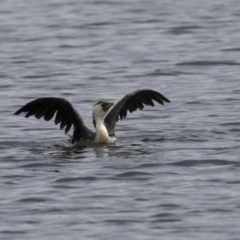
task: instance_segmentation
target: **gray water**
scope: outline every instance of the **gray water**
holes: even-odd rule
[[[58,239],[62,240],[77,239],[205,239],[239,239],[240,231],[240,113],[240,2],[236,0],[195,1],[185,0],[110,1],[46,0],[39,1],[25,0],[1,1],[0,14],[0,120],[1,124],[0,161],[0,239]],[[143,88],[155,89],[171,100],[170,104],[148,107],[129,115],[124,121],[118,122],[116,127],[117,143],[112,146],[105,145],[83,147],[70,145],[68,138],[53,122],[12,115],[20,106],[39,97],[55,96],[67,98],[79,112],[88,127],[92,129],[92,106],[99,100],[119,101],[126,93]]]

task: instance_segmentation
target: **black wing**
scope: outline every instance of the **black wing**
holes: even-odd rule
[[[37,119],[40,119],[42,116],[47,121],[51,120],[57,111],[55,119],[55,123],[56,125],[60,123],[60,129],[65,129],[65,135],[70,130],[73,125],[74,129],[73,135],[71,139],[73,143],[77,141],[84,140],[93,140],[95,134],[90,130],[86,127],[81,117],[76,110],[75,110],[70,102],[63,98],[58,98],[51,97],[47,98],[40,98],[32,101],[28,103],[13,114],[17,115],[23,112],[28,112],[25,116],[27,118],[34,114]]]
[[[112,109],[108,114],[105,119],[104,121],[110,136],[114,135],[114,131],[115,123],[119,120],[119,116],[121,120],[127,117],[127,110],[131,113],[137,110],[137,109],[141,109],[141,111],[144,107],[144,105],[142,104],[154,106],[154,104],[153,100],[163,105],[165,101],[166,102],[170,102],[168,99],[158,92],[151,90],[138,90],[127,95],[120,100]]]

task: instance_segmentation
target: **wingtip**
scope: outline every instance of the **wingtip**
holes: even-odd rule
[[[161,100],[163,101],[164,104],[164,102],[171,103],[171,101],[169,99],[162,95],[162,96]]]
[[[18,115],[22,112],[18,110],[19,111],[17,111],[12,115]]]
[[[162,95],[162,98],[163,102],[171,103],[171,101],[169,99]]]

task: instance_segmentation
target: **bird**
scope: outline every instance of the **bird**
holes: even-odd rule
[[[78,112],[69,101],[64,98],[50,97],[38,98],[26,104],[13,114],[18,115],[23,112],[27,112],[25,116],[27,118],[33,115],[38,119],[43,117],[45,121],[50,121],[55,116],[55,125],[60,124],[60,129],[65,129],[65,133],[66,135],[73,126],[73,135],[69,135],[71,143],[84,142],[96,144],[110,144],[116,142],[115,129],[115,125],[118,120],[122,120],[126,118],[128,111],[131,113],[138,109],[142,110],[145,105],[155,106],[153,100],[158,103],[163,105],[164,102],[171,103],[168,99],[160,93],[156,91],[148,89],[143,89],[132,92],[126,95],[114,105],[114,102],[98,101],[93,107],[93,124],[96,130],[95,132],[86,127],[82,118]],[[110,111],[108,110],[113,106],[114,106]]]

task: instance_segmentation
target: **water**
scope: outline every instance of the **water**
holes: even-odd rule
[[[239,92],[240,59],[240,5],[238,1],[157,1],[48,1],[2,1],[0,13],[0,119],[1,125],[0,156],[1,162],[0,179],[1,183],[0,204],[0,239],[145,239],[239,239],[240,189],[240,148]],[[172,101],[164,106],[149,107],[128,115],[127,119],[117,124],[117,143],[113,146],[73,147],[68,141],[68,137],[51,122],[12,115],[20,106],[38,97],[54,96],[67,98],[78,110],[89,128],[93,129],[91,116],[92,106],[99,100],[117,101],[129,92],[148,87],[160,92]]]

